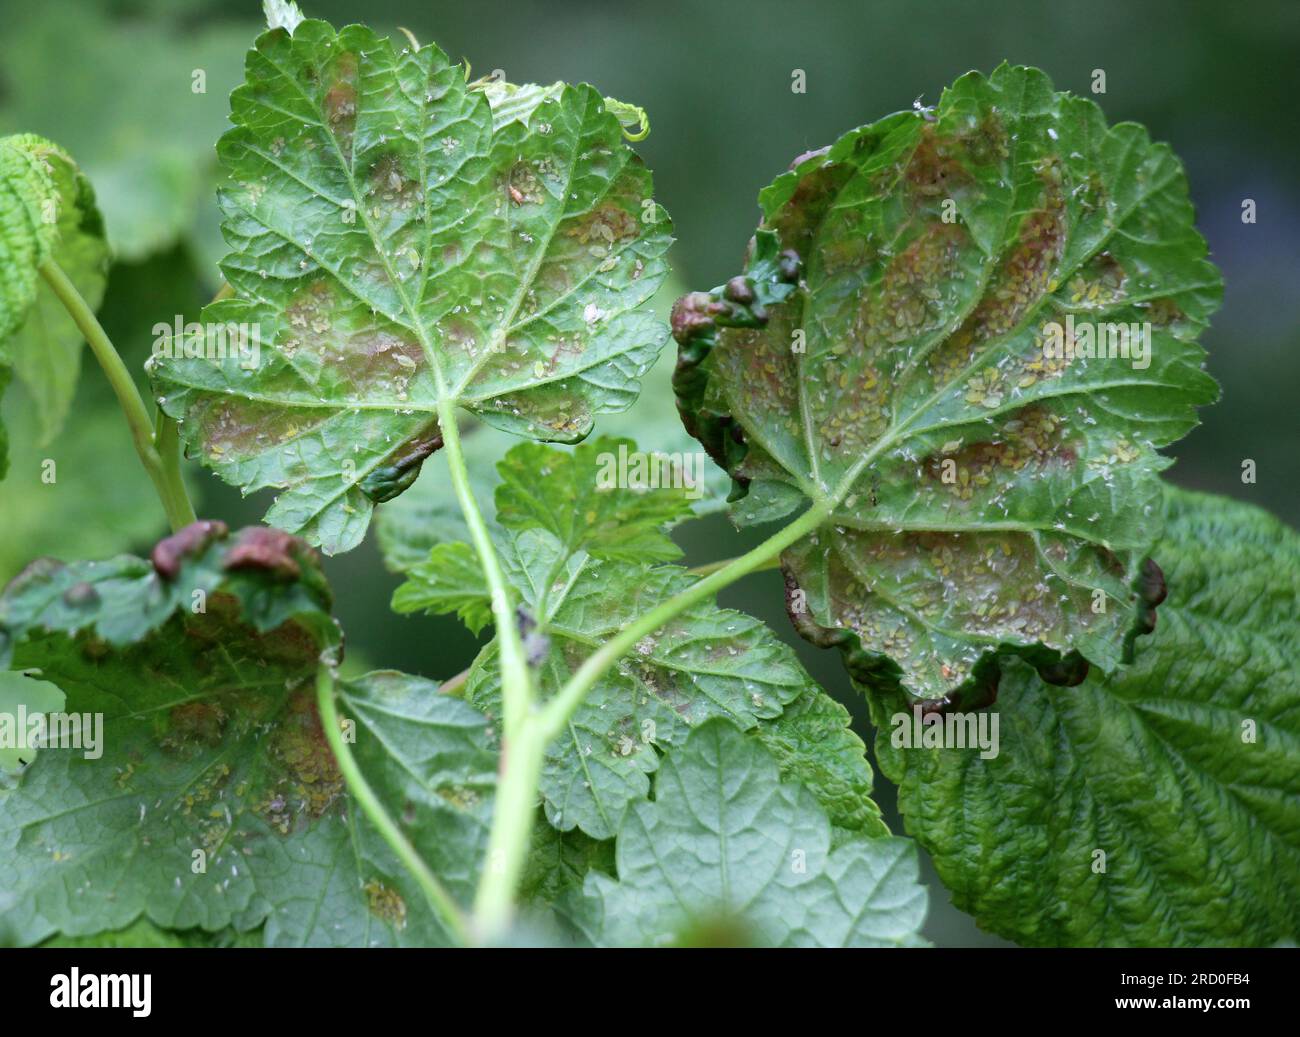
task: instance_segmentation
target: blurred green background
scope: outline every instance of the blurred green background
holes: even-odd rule
[[[1003,59],[1043,67],[1059,88],[1089,94],[1095,68],[1106,71],[1106,93],[1094,96],[1111,120],[1136,119],[1173,146],[1188,168],[1200,225],[1227,283],[1224,305],[1204,340],[1224,399],[1174,452],[1173,482],[1258,503],[1295,525],[1300,517],[1297,398],[1300,388],[1300,138],[1293,127],[1300,88],[1300,5],[1290,2],[904,2],[752,0],[708,3],[495,2],[489,5],[427,0],[305,0],[305,13],[341,24],[362,19],[385,32],[403,26],[484,74],[500,68],[511,82],[585,81],[649,111],[654,132],[637,147],[655,173],[657,197],[675,219],[674,290],[712,287],[735,273],[757,217],[756,193],[799,153],[828,143],[845,130],[921,100],[932,104],[943,87],[969,68],[988,71]],[[0,0],[0,133],[33,130],[71,150],[96,185],[117,257],[100,319],[136,371],[150,351],[153,323],[196,314],[220,282],[213,143],[226,123],[228,91],[240,80],[243,53],[261,26],[257,0]],[[0,486],[0,581],[40,553],[87,558],[145,545],[161,531],[161,514],[96,370],[86,371],[71,425],[51,443],[40,444],[20,390],[10,390],[2,407],[14,441],[11,474]],[[468,665],[478,645],[452,619],[398,618],[386,609],[396,579],[384,571],[372,535],[362,550],[328,561],[352,660],[446,678]],[[797,640],[784,616],[778,575],[767,571],[728,589],[722,603],[757,614],[797,647],[812,673],[861,720],[862,711],[834,653],[819,653]],[[927,936],[944,945],[998,945],[952,906],[926,863],[932,894]],[[737,554],[751,542],[716,516],[683,528],[679,536],[691,564]],[[193,480],[201,514],[240,524],[259,520],[270,498],[244,499],[197,470]],[[878,797],[894,829],[901,830],[889,784],[879,778]],[[59,460],[59,484],[40,482],[41,460]],[[1257,462],[1258,483],[1241,483],[1245,458]],[[1257,223],[1242,224],[1242,201],[1256,202]],[[806,73],[806,94],[790,90],[795,69]],[[423,479],[441,478],[440,465],[430,463]]]

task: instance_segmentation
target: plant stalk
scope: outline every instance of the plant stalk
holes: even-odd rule
[[[84,336],[119,402],[129,426],[136,451],[158,494],[173,532],[195,521],[195,513],[179,473],[179,452],[174,423],[162,416],[156,429],[131,375],[89,306],[70,280],[54,260],[50,259],[39,266],[40,273]]]
[[[690,568],[686,571],[692,576],[706,576],[725,568],[733,562],[736,558],[724,558]],[[750,570],[752,572],[779,568],[779,557],[774,557]]]
[[[783,550],[817,528],[831,513],[835,503],[828,498],[815,503],[808,511],[746,554],[722,563],[703,578],[634,621],[591,655],[556,695],[538,712],[527,714],[516,734],[503,740],[503,756],[487,862],[475,900],[475,931],[479,940],[490,941],[504,931],[513,916],[515,890],[524,867],[537,800],[537,794],[546,746],[560,733],[597,680],[640,641],[695,603],[710,597],[747,574],[773,566]]]
[[[447,695],[453,697],[463,698],[465,686],[468,680],[470,669],[466,668],[454,676],[441,683],[438,688],[439,694]]]
[[[178,427],[175,421],[159,407],[156,412],[154,440],[170,500],[176,504],[177,520],[186,525],[196,520],[194,510],[188,496],[181,470],[181,453]]]
[[[533,685],[510,592],[495,546],[471,489],[453,401],[445,399],[438,404],[439,422],[453,484],[490,592],[502,675],[502,740],[500,774],[489,839],[487,861],[476,892],[473,928],[476,939],[489,943],[504,932],[513,917],[515,892],[527,855],[546,740],[538,738],[531,719],[533,704]]]
[[[508,584],[485,521],[471,490],[466,463],[461,446],[454,401],[443,399],[438,404],[439,422],[446,456],[454,488],[489,589],[502,668],[503,742],[508,742],[517,734],[532,705],[532,676],[528,666]]]
[[[482,942],[491,942],[505,932],[513,919],[515,895],[526,861],[537,804],[538,788],[547,740],[541,736],[535,717],[529,717],[516,735],[503,741],[501,767],[485,866],[476,895],[474,910],[475,936]]]

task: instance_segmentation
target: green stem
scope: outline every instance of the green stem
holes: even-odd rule
[[[169,496],[177,512],[175,520],[185,526],[197,520],[183,480],[180,463],[181,453],[177,423],[159,407],[156,413],[154,438]]]
[[[489,589],[502,671],[503,740],[507,743],[518,731],[532,704],[532,679],[526,659],[509,587],[496,549],[471,489],[453,402],[444,398],[438,405],[439,423],[453,485]]]
[[[464,689],[471,670],[467,668],[454,676],[441,683],[438,689],[439,694],[460,698],[464,698]]]
[[[482,942],[491,942],[505,931],[513,918],[515,893],[526,862],[537,804],[537,791],[548,739],[541,736],[534,718],[529,717],[521,730],[502,749],[501,774],[497,789],[485,868],[476,894],[474,913],[476,935]]]
[[[334,678],[329,665],[321,663],[317,673],[317,704],[325,737],[354,800],[422,888],[432,907],[455,939],[463,945],[469,942],[468,926],[460,909],[388,813],[362,773],[343,738],[336,706]]]
[[[513,738],[503,748],[503,766],[497,792],[487,866],[480,883],[475,902],[475,926],[480,939],[489,940],[500,934],[512,918],[514,893],[525,862],[536,807],[538,786],[546,747],[560,733],[597,680],[642,639],[697,602],[711,597],[746,574],[774,566],[783,550],[817,528],[830,514],[835,503],[828,498],[815,504],[799,518],[745,554],[712,568],[708,575],[640,617],[591,655],[557,694],[538,712],[528,714]]]
[[[179,475],[179,463],[174,477],[170,474],[161,454],[153,423],[131,375],[90,307],[60,267],[51,258],[40,266],[40,273],[74,321],[100,365],[126,417],[136,451],[159,496],[173,532],[196,520],[194,511]]]
[[[703,564],[691,568],[687,570],[690,575],[699,576],[706,576],[725,568],[734,562],[736,558],[726,558]],[[779,568],[779,556],[775,556],[767,561],[756,566],[751,572]]]
[[[471,490],[453,402],[445,398],[438,403],[439,422],[452,481],[490,592],[502,677],[502,739],[500,774],[485,867],[475,898],[475,935],[486,942],[502,934],[512,917],[514,892],[521,874],[529,843],[545,740],[539,742],[530,722],[533,700],[532,676],[527,662],[509,588],[497,551]]]

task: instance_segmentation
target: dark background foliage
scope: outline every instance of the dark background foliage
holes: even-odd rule
[[[638,148],[656,174],[656,195],[674,217],[678,242],[672,255],[679,288],[709,288],[735,273],[757,217],[755,194],[801,152],[828,143],[845,130],[914,103],[934,103],[943,87],[969,68],[989,71],[1003,59],[1042,67],[1060,88],[1090,95],[1094,68],[1106,73],[1106,93],[1095,97],[1111,121],[1136,119],[1172,146],[1188,167],[1199,222],[1227,284],[1223,307],[1204,341],[1224,399],[1176,450],[1172,481],[1261,504],[1294,524],[1300,516],[1297,407],[1300,307],[1300,137],[1293,131],[1300,86],[1300,6],[1289,2],[903,2],[744,0],[712,3],[495,0],[489,4],[418,0],[305,0],[306,13],[340,23],[363,20],[385,32],[403,26],[484,74],[500,68],[511,81],[585,81],[650,111],[654,131]],[[102,320],[136,369],[148,354],[153,324],[183,314],[191,320],[219,282],[211,145],[224,123],[226,98],[261,19],[256,0],[0,0],[0,133],[36,130],[62,143],[86,166],[112,216],[120,260],[113,270]],[[21,454],[0,492],[0,579],[36,553],[76,557],[143,545],[155,508],[121,428],[91,433],[83,422],[111,406],[96,371],[87,370],[71,429],[55,444],[62,458],[83,455],[54,511],[77,516],[61,523],[43,513],[38,468]],[[383,571],[372,537],[361,550],[329,562],[353,659],[443,678],[467,666],[477,645],[452,619],[399,618],[386,609],[395,579]],[[768,571],[728,589],[723,603],[757,614],[798,647],[814,675],[861,718],[862,710],[835,656],[798,643],[782,613],[779,577]],[[953,907],[930,870],[932,899],[927,935],[941,944],[998,944]],[[684,529],[681,539],[692,563],[738,554],[748,542],[717,517]],[[203,473],[196,473],[201,513],[237,523],[257,521],[269,500],[246,500]],[[894,829],[902,830],[887,781],[877,791]],[[4,409],[11,426],[20,422],[21,395],[12,391]],[[1248,457],[1258,464],[1258,483],[1242,484],[1241,464]],[[1242,202],[1256,201],[1257,223],[1242,224]],[[795,69],[806,73],[806,94],[790,90]],[[207,75],[205,95],[191,90],[196,67]]]

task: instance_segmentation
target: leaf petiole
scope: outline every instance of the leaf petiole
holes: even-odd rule
[[[445,397],[438,405],[440,427],[453,485],[489,588],[502,668],[502,740],[500,776],[487,853],[487,864],[476,893],[474,919],[476,934],[482,940],[491,940],[505,929],[513,912],[513,897],[528,849],[545,740],[538,740],[530,714],[533,706],[532,681],[507,582],[493,541],[471,489],[453,402]]]
[[[548,738],[542,736],[534,717],[528,717],[520,731],[508,742],[503,742],[501,767],[485,869],[476,893],[474,915],[476,934],[481,941],[490,942],[505,931],[513,916],[515,891],[523,871],[530,844],[532,827],[537,807],[537,792]]]
[[[725,568],[737,559],[733,558],[724,558],[693,567],[687,570],[690,575],[703,577]],[[779,556],[774,557],[754,567],[750,572],[779,568]]]
[[[130,373],[91,309],[72,282],[53,259],[48,259],[39,268],[41,275],[77,325],[104,373],[126,417],[136,451],[154,485],[173,531],[195,522],[196,515],[179,474],[179,449],[174,425],[162,415],[156,428]]]
[[[632,622],[585,660],[565,685],[546,705],[538,715],[538,723],[547,742],[558,735],[597,680],[643,638],[651,634],[693,604],[716,595],[719,591],[747,574],[770,566],[785,549],[820,526],[833,511],[834,501],[824,499],[815,503],[797,519],[745,554],[733,559]]]
[[[465,459],[461,446],[454,401],[444,398],[438,404],[438,414],[444,449],[455,491],[489,589],[502,666],[503,690],[503,735],[507,743],[518,730],[532,703],[532,678],[528,667],[507,581],[502,570],[501,562],[471,488]]]

